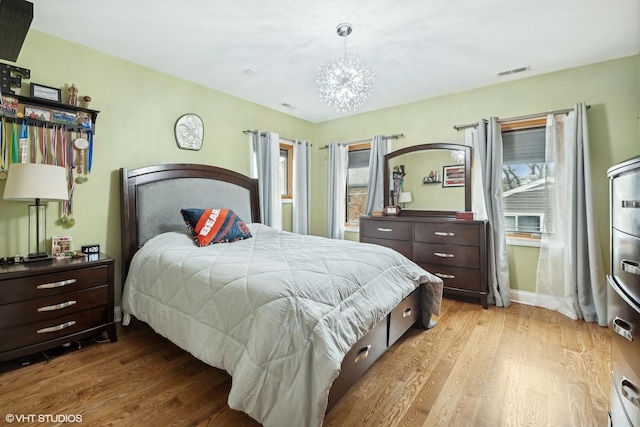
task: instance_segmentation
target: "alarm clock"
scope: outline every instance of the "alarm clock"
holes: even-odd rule
[[[99,244],[92,244],[88,245],[85,245],[81,246],[81,251],[83,254],[88,255],[99,254],[100,250],[100,248]]]

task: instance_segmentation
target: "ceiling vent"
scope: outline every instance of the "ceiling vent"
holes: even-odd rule
[[[530,69],[530,66],[524,66],[526,67],[522,67],[504,71],[496,73],[498,77],[502,77],[510,75],[527,71]]]
[[[8,60],[14,62],[16,61],[26,37],[28,31],[33,18],[33,3],[22,0],[0,0],[0,59]]]

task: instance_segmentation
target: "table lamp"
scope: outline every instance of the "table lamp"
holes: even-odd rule
[[[46,237],[46,205],[39,202],[44,201],[68,201],[68,186],[65,168],[47,164],[25,163],[12,163],[9,167],[3,199],[13,201],[30,201],[35,200],[35,204],[29,204],[29,254],[27,260],[31,261],[49,258],[44,249],[43,241]]]
[[[403,204],[403,206],[401,207],[405,208],[405,204],[408,203],[412,202],[412,197],[411,192],[401,192],[398,199],[398,202]]]

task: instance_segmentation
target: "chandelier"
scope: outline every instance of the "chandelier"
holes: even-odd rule
[[[463,151],[458,150],[454,150],[452,151],[451,152],[451,159],[457,163],[464,163],[465,161],[465,152]]]
[[[371,93],[375,74],[369,67],[365,66],[358,57],[347,53],[346,38],[352,31],[352,24],[342,23],[337,26],[337,33],[340,37],[344,37],[344,55],[336,57],[333,61],[321,64],[317,80],[321,99],[334,107],[339,112],[345,112],[349,110],[354,110],[363,105]]]

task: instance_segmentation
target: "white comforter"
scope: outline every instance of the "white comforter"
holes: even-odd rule
[[[186,233],[165,233],[150,240],[136,254],[130,267],[123,294],[123,310],[150,325],[159,333],[207,363],[230,373],[233,379],[228,401],[231,408],[242,410],[266,426],[321,426],[324,417],[330,386],[339,373],[342,360],[351,346],[418,286],[423,283],[432,314],[439,314],[443,282],[394,251],[377,245],[302,235],[279,231],[261,224],[248,224],[254,238],[198,248]]]

